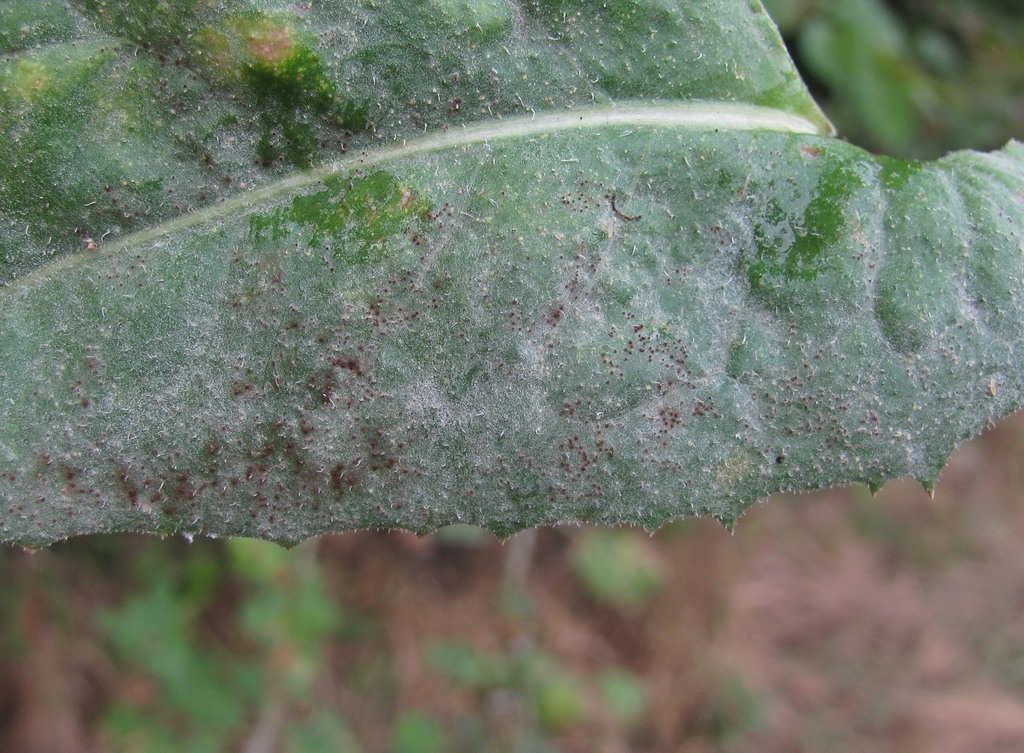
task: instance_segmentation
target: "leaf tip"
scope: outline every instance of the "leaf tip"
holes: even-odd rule
[[[714,519],[720,523],[730,534],[734,533],[738,522],[738,516],[730,515],[713,515]]]
[[[917,480],[931,499],[934,499],[935,495],[935,490],[938,478],[938,474],[933,475],[935,476],[917,478]]]

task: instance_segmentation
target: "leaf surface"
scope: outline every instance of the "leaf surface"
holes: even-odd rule
[[[1021,404],[1024,147],[1014,142],[996,154],[958,153],[930,165],[875,157],[832,137],[759,4],[721,1],[612,3],[462,1],[246,5],[137,2],[9,3],[1,12],[0,254],[5,287],[0,288],[0,532],[5,540],[37,545],[80,533],[135,530],[253,536],[291,542],[322,532],[376,526],[425,531],[459,520],[507,534],[531,525],[572,520],[658,525],[680,515],[712,515],[730,524],[754,501],[773,492],[913,475],[930,486],[955,445]]]

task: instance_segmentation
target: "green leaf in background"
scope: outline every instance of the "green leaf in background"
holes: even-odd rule
[[[574,572],[590,595],[598,601],[618,608],[628,613],[639,608],[656,594],[664,579],[664,567],[645,546],[644,542],[627,529],[615,530],[596,529],[587,532],[578,539],[570,561]]]
[[[393,748],[396,753],[441,753],[449,748],[443,727],[432,717],[421,712],[413,711],[406,711],[401,714],[395,725]]]
[[[820,100],[845,138],[892,156],[931,158],[959,148],[999,147],[1009,134],[1020,134],[1024,97],[1024,28],[1020,23],[1020,4],[998,0],[931,0],[909,3],[886,3],[881,0],[765,0],[766,7],[780,27],[799,64],[820,91]]]
[[[374,525],[426,531],[461,520],[502,534],[557,521],[635,522],[651,528],[680,515],[711,515],[731,524],[752,502],[775,491],[914,475],[930,487],[953,447],[1021,404],[1024,147],[1014,142],[993,155],[961,152],[930,164],[877,157],[829,137],[830,127],[800,82],[771,22],[758,2],[573,2],[159,3],[10,3],[0,10],[0,266],[0,396],[0,529],[3,539],[33,546],[83,532],[136,530],[261,537],[291,543],[319,533]]]

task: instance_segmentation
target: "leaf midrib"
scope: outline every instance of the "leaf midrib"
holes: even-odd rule
[[[32,287],[59,271],[94,261],[208,222],[214,222],[322,181],[332,175],[436,151],[517,138],[527,138],[561,132],[614,126],[683,128],[695,131],[768,131],[825,136],[817,124],[804,117],[776,109],[742,103],[691,101],[659,103],[622,103],[505,118],[434,132],[369,151],[364,150],[307,171],[293,174],[257,189],[238,195],[219,204],[183,215],[102,245],[95,249],[70,255],[35,271],[6,287],[0,289],[0,297]]]

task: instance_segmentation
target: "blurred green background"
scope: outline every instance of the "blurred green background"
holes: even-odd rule
[[[874,152],[919,159],[934,158],[956,149],[995,149],[1024,132],[1024,5],[1017,0],[826,0],[765,0],[804,76],[843,137]]]
[[[1024,481],[1018,468],[1024,449],[1024,423],[1019,416],[956,454],[932,501],[914,484],[893,482],[874,500],[861,489],[777,499],[749,513],[733,536],[707,520],[677,523],[650,537],[644,532],[573,527],[527,532],[504,544],[479,531],[456,527],[426,539],[368,531],[310,541],[291,551],[258,542],[91,536],[35,553],[0,548],[0,752],[235,751],[246,753],[509,751],[947,751],[1024,750]],[[878,153],[928,159],[957,148],[995,148],[1024,133],[1024,7],[1016,0],[768,0],[768,4],[802,70],[843,137]]]

